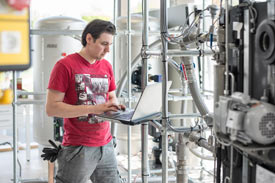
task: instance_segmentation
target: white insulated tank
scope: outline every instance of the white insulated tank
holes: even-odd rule
[[[115,65],[116,83],[120,80],[125,72],[127,72],[128,66],[128,55],[127,51],[128,47],[128,39],[127,34],[119,34],[127,31],[127,17],[119,17],[117,20],[117,29],[119,33],[117,37],[116,46],[116,56]],[[142,38],[143,22],[142,15],[138,14],[133,14],[131,17],[131,28],[134,33],[131,37],[131,62],[141,52],[142,44]],[[117,151],[121,154],[127,154],[128,150],[127,149],[127,142],[128,126],[124,125],[118,124],[116,136],[117,140]],[[131,149],[132,154],[136,154],[141,151],[141,135],[140,124],[135,126],[131,127],[131,136],[133,147],[132,145]],[[147,74],[156,75],[162,75],[162,63],[159,58],[155,58],[151,57],[148,61],[150,69]],[[148,28],[149,26],[149,31],[159,32],[160,28],[159,19],[153,17],[149,17]],[[158,35],[150,35],[149,33],[148,39],[149,45],[160,38]],[[141,95],[138,94],[134,94],[137,98]],[[160,46],[153,49],[159,50]],[[126,83],[125,88],[125,91],[127,87],[128,88]],[[141,62],[137,65],[141,66]]]
[[[56,62],[63,57],[69,54],[77,52],[82,48],[81,42],[73,37],[73,35],[66,35],[54,34],[50,35],[46,34],[39,34],[33,36],[33,62],[34,88],[34,92],[46,92],[51,71]],[[54,139],[53,134],[53,118],[47,116],[45,108],[45,104],[37,105],[34,105],[33,122],[34,136],[34,141],[42,145],[47,146],[49,145],[48,140],[50,139]],[[86,27],[86,22],[82,20],[70,17],[58,16],[45,18],[40,20],[35,24],[34,29],[44,31],[42,32],[53,30],[62,31],[67,32],[71,30],[82,30]],[[41,96],[35,96],[34,99],[38,100],[42,100],[46,101],[46,95]]]

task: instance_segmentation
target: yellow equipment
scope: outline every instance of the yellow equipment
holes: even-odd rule
[[[29,0],[17,0],[13,1],[7,0],[0,0],[0,71],[19,70],[24,70],[29,68],[31,63],[30,62],[30,35],[29,11],[27,7],[29,6]]]

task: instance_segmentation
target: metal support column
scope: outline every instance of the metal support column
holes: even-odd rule
[[[113,71],[115,77],[116,75],[116,71],[115,73],[116,67],[115,69],[116,65],[116,36],[114,36],[113,41]],[[117,0],[114,0],[113,16],[113,22],[116,27],[117,24],[116,22],[117,18]],[[115,123],[111,123],[111,133],[113,137],[116,137],[117,131],[117,124]],[[119,97],[121,96],[116,96]]]
[[[167,9],[167,1],[165,0],[161,0],[160,11],[161,16],[160,14],[161,19],[160,24],[161,33],[162,47],[162,53],[163,71],[162,75],[163,79],[162,84],[162,123],[163,129],[161,130],[162,140],[162,181],[163,183],[167,183],[168,181],[168,156],[167,158],[168,152],[168,141],[167,126],[166,128],[168,117],[168,90],[167,86],[168,78],[168,67],[167,56],[168,44],[166,39],[165,38],[167,31],[168,27],[168,23],[167,14],[168,16]]]
[[[127,48],[128,55],[128,59],[127,57],[128,63],[128,73],[127,71],[128,79],[128,107],[131,108],[132,95],[131,90],[131,54],[131,7],[130,0],[128,0],[127,13],[127,20],[128,38],[128,50]],[[128,182],[130,183],[131,181],[131,173],[132,175],[131,166],[131,126],[128,126]]]
[[[148,122],[141,124],[141,128],[142,152],[142,182],[144,183],[148,183],[149,171],[148,151]],[[143,26],[143,33],[142,35],[143,51],[148,49],[148,2],[147,0],[143,0],[142,2]],[[148,61],[147,56],[144,51],[142,54],[142,91],[144,90],[147,85],[148,79]]]
[[[16,103],[17,101],[17,88],[16,75],[16,71],[13,71],[13,89],[13,95],[14,97],[12,105],[13,107],[13,182],[16,183],[18,182],[17,178],[17,135],[18,137],[17,130],[17,123],[16,119],[17,107]]]
[[[228,62],[229,56],[229,44],[228,46],[229,42],[228,38],[229,24],[229,9],[228,0],[225,0],[225,9],[226,13],[225,22],[225,30],[226,28],[225,33],[226,31],[225,36],[225,41],[226,57],[226,61],[225,59],[226,63],[224,64],[226,64],[225,73],[225,88],[224,93],[227,97],[229,94],[229,66]]]

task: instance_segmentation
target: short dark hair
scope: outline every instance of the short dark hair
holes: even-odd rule
[[[85,28],[82,34],[82,45],[85,47],[87,43],[86,41],[86,37],[88,33],[90,33],[94,39],[94,41],[99,38],[102,33],[108,33],[114,35],[116,34],[116,28],[114,24],[109,21],[99,20],[101,19],[96,19],[92,21],[91,21]]]

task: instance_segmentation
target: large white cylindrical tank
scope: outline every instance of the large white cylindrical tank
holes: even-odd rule
[[[117,82],[122,78],[123,74],[127,71],[128,67],[128,55],[127,51],[128,49],[128,38],[127,34],[118,34],[116,44],[116,51],[115,68],[116,80]],[[131,37],[131,62],[141,52],[142,44],[142,37],[141,33],[143,29],[143,22],[141,14],[136,14],[131,16],[131,28],[134,33]],[[122,125],[118,124],[116,137],[117,139],[117,151],[122,154],[127,154],[128,150],[127,147],[127,143],[128,125]],[[131,128],[131,134],[132,144],[131,150],[132,154],[138,153],[141,149],[141,134],[140,125],[136,125]],[[148,59],[148,64],[150,65],[150,69],[148,72],[149,74],[154,75],[158,74],[158,75],[162,74],[162,63],[157,57]],[[117,29],[119,33],[123,32],[127,32],[127,17],[119,17],[117,20]],[[148,23],[150,31],[159,31],[159,20],[153,17],[149,17],[149,23]],[[155,35],[149,35],[148,38],[149,45],[158,39],[160,37]],[[139,94],[135,94],[138,99]],[[125,89],[128,88],[126,83]]]
[[[53,67],[56,62],[63,57],[69,54],[77,52],[82,48],[81,42],[73,37],[73,35],[70,36],[66,35],[49,35],[41,34],[33,36],[33,64],[34,86],[34,92],[46,92],[48,84],[50,74]],[[45,104],[40,105],[34,105],[33,126],[34,124],[34,140],[40,144],[45,146],[49,145],[48,140],[50,139],[54,139],[53,134],[53,118],[46,115],[45,108]],[[64,31],[65,32],[71,30],[84,30],[86,23],[82,20],[70,17],[56,16],[42,19],[35,23],[35,29],[43,31],[52,30]],[[44,95],[42,96],[35,96],[34,98],[38,100],[42,100],[46,101],[46,96]]]

